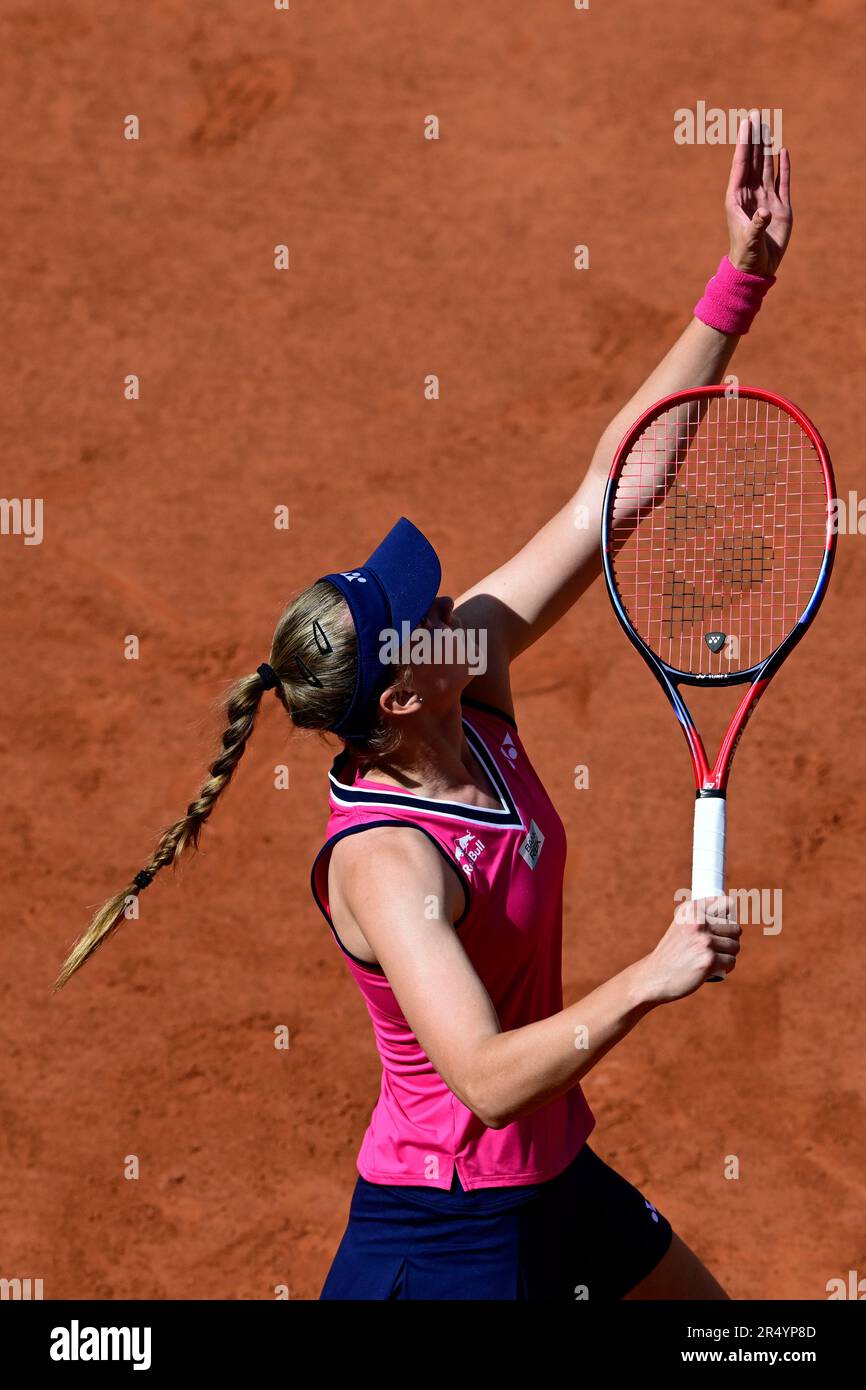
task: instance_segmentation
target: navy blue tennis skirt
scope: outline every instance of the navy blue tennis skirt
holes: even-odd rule
[[[538,1301],[613,1300],[621,1298],[656,1266],[671,1244],[672,1230],[666,1218],[637,1190],[586,1145],[558,1177],[536,1185],[464,1191],[456,1176],[451,1190],[372,1184],[359,1176],[352,1199],[348,1224],[320,1296],[324,1300],[485,1300]]]

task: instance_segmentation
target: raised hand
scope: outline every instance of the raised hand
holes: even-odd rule
[[[737,269],[761,276],[774,276],[791,236],[793,217],[790,199],[790,161],[788,149],[781,149],[776,173],[768,128],[761,128],[759,111],[753,110],[740,124],[725,200],[725,207],[730,240],[729,259]]]

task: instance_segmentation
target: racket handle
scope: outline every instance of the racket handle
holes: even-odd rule
[[[723,895],[724,891],[726,856],[726,800],[724,794],[703,795],[699,793],[695,802],[692,873],[692,899]],[[720,975],[709,977],[708,982],[722,982],[725,977]]]

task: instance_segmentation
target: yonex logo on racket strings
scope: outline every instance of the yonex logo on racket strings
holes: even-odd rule
[[[726,640],[726,633],[719,631],[712,631],[705,634],[705,642],[711,652],[716,653],[720,651]]]

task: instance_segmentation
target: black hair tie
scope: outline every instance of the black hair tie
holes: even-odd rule
[[[143,869],[136,874],[133,882],[135,887],[140,891],[147,887],[152,881],[153,875],[150,871]]]
[[[259,665],[257,669],[257,673],[261,679],[263,686],[265,690],[274,689],[278,688],[282,684],[276,671],[266,662]]]

